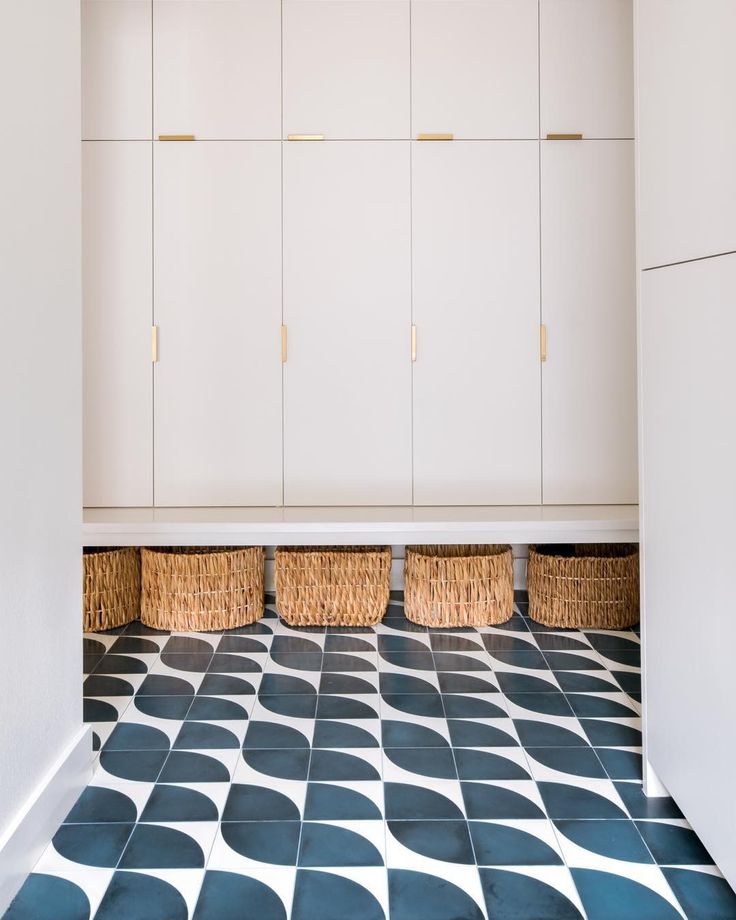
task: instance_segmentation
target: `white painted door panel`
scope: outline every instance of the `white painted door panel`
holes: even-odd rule
[[[288,361],[284,368],[285,498],[286,505],[328,505],[411,504],[410,227],[410,154],[408,141],[327,142],[293,143],[284,146],[284,314],[288,329]]]
[[[199,139],[275,139],[280,137],[281,107],[281,12],[279,0],[153,0],[154,44],[154,107],[155,135],[194,134]]]
[[[278,505],[281,501],[281,372],[279,340],[281,310],[280,142],[217,142],[155,143],[155,316],[159,329],[159,361],[155,367],[155,499],[158,506]]]
[[[456,138],[538,138],[538,0],[416,0],[412,5],[412,133],[453,133]]]
[[[377,139],[408,138],[410,130],[410,48],[408,0],[285,0],[283,12],[284,134],[322,134],[329,138]]]
[[[736,710],[733,657],[736,634],[733,595],[733,575],[736,552],[736,415],[733,398],[736,388],[733,344],[736,339],[736,256],[727,256],[642,273],[641,289],[642,492],[644,691],[647,758],[732,886],[736,884],[736,852],[733,829],[736,824],[736,798],[733,794]]]
[[[548,504],[635,503],[637,499],[636,426],[636,313],[634,218],[634,154],[632,141],[597,141],[565,142],[543,141],[541,171],[542,203],[542,315],[548,331],[548,357],[542,372],[543,438],[543,499]]]
[[[81,0],[82,45],[82,138],[87,139],[129,140],[151,138],[152,121],[151,52],[151,0]]]
[[[414,320],[417,326],[417,360],[414,367],[414,501],[418,504],[520,504],[541,502],[539,315],[539,183],[538,144],[534,142],[461,142],[413,144],[413,282]]]
[[[151,184],[152,146],[149,142],[84,142],[83,147],[83,242],[84,506],[146,506],[152,504],[153,449],[152,440],[152,374],[150,336],[152,313],[152,188]]]
[[[736,250],[736,131],[736,107],[733,103],[733,88],[736,84],[736,57],[733,40],[736,33],[736,4],[731,0],[650,0],[638,3],[639,133],[640,262],[643,269]]]
[[[545,138],[548,133],[581,133],[587,138],[633,138],[634,129],[633,0],[540,0],[540,58],[541,136]]]

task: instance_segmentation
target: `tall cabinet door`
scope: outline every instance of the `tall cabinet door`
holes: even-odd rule
[[[154,135],[193,134],[199,139],[275,139],[280,137],[281,111],[280,63],[281,57],[281,10],[279,0],[153,0]]]
[[[547,331],[547,359],[543,366],[543,495],[545,503],[632,503],[637,501],[636,379],[636,324],[633,141],[542,142],[542,312]]]
[[[320,143],[288,143],[284,148],[284,317],[288,327],[288,360],[284,368],[284,454],[285,502],[289,505],[411,504],[410,217],[410,154],[408,141],[328,142]]]
[[[534,142],[459,142],[444,144],[415,143],[413,153],[413,295],[417,350],[414,368],[414,501],[418,504],[523,504],[540,502],[540,370],[538,340],[539,316],[539,225],[538,144]]]
[[[151,0],[81,0],[81,45],[82,137],[86,140],[119,140],[150,139],[152,127],[151,38]]]
[[[410,129],[410,73],[409,0],[285,0],[283,7],[284,134],[321,134],[331,139],[377,139],[408,138]]]
[[[412,134],[449,133],[458,138],[538,138],[538,9],[537,0],[412,0]]]
[[[155,143],[155,319],[159,329],[159,360],[155,368],[155,499],[157,505],[276,505],[281,503],[281,371],[279,344],[281,309],[280,142],[212,142],[200,143]]]
[[[152,504],[152,373],[150,339],[152,312],[152,229],[151,144],[126,141],[84,142],[83,147],[83,338],[84,396],[84,506],[143,506]]]

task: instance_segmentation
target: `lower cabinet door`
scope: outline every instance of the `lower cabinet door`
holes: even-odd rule
[[[186,143],[154,142],[155,234],[154,287],[155,321],[159,328],[159,359],[155,367],[155,501],[157,506],[278,505],[282,500],[280,320],[281,316],[281,230],[280,221],[281,163],[279,142],[205,142]]]
[[[417,350],[414,366],[414,500],[416,504],[533,504],[541,501],[539,317],[539,174],[538,142],[457,141],[450,143],[413,143],[413,292]]]
[[[635,232],[634,225],[634,150],[632,140],[593,140],[577,142],[542,141],[542,311],[547,330],[548,355],[543,367],[543,501],[550,504],[636,503],[637,497]]]
[[[82,144],[83,215],[84,502],[87,507],[151,506],[153,488],[152,421],[152,382],[150,332],[152,312],[151,143],[143,141],[87,141]]]
[[[288,360],[284,367],[284,455],[285,501],[287,505],[411,504],[410,153],[408,141],[288,142],[284,147],[284,316],[288,329]]]

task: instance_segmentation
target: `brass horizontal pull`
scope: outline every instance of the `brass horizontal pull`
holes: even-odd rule
[[[545,138],[550,141],[578,141],[583,139],[583,133],[548,133]]]
[[[175,135],[159,135],[158,138],[159,141],[195,141],[195,135],[191,134],[185,134]]]
[[[451,141],[455,138],[453,133],[419,133],[416,138],[419,141]]]
[[[158,328],[155,324],[151,328],[151,357],[152,363],[158,363]]]
[[[325,135],[321,134],[290,134],[287,136],[287,140],[292,141],[325,141]]]

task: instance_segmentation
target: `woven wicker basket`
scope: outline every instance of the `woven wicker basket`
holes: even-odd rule
[[[140,555],[137,548],[85,548],[83,554],[83,627],[86,632],[106,630],[124,625],[138,618],[140,611],[141,589],[141,570]]]
[[[264,610],[264,552],[262,547],[168,548],[142,550],[142,594],[141,621],[147,625],[158,629],[184,631],[203,631],[229,629],[249,624],[260,618]]]
[[[390,593],[391,547],[290,547],[277,549],[275,555],[276,602],[279,613],[288,624],[296,626],[370,626],[380,621],[387,607]]]
[[[511,547],[504,545],[456,545],[452,546],[415,546],[406,548],[404,597],[406,618],[413,622],[432,627],[451,627],[480,626],[502,623],[511,618],[513,611],[513,564]]]
[[[621,629],[637,623],[639,618],[639,548],[633,544],[577,544],[579,545],[529,547],[528,571],[529,615],[535,621],[548,626],[567,628]]]

